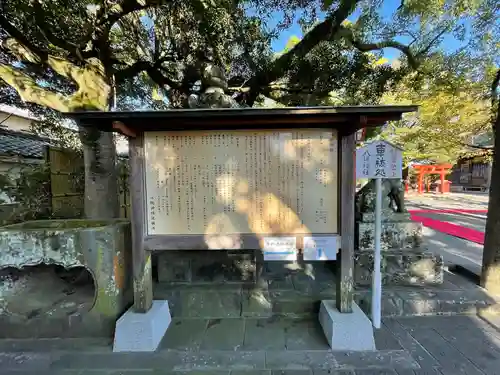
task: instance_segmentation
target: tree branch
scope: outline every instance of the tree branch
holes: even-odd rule
[[[467,147],[475,149],[486,150],[492,150],[495,148],[492,146],[484,146],[474,145],[466,143],[461,142],[461,145]]]
[[[69,100],[64,95],[44,89],[37,85],[35,81],[28,75],[8,65],[0,64],[0,78],[3,80],[17,91],[23,101],[34,103],[54,109],[61,112],[66,112],[70,109]]]
[[[343,0],[335,11],[322,22],[317,25],[303,37],[303,39],[298,43],[288,52],[282,55],[275,60],[270,67],[259,70],[247,83],[251,90],[246,103],[251,106],[254,102],[260,92],[260,88],[268,85],[284,75],[290,68],[294,60],[302,58],[322,41],[332,38],[341,28],[341,24],[349,15],[354,9],[356,5],[360,0]]]
[[[133,77],[142,71],[145,71],[153,66],[151,64],[150,62],[139,60],[141,61],[137,61],[131,65],[128,65],[126,68],[122,69],[116,71],[115,76],[116,81],[119,82],[123,81],[123,80],[128,78]]]
[[[152,63],[143,60],[139,60],[128,66],[115,72],[115,77],[118,83],[119,82],[125,79],[132,77],[136,75],[142,71],[146,71],[154,69],[158,69],[162,63],[172,59],[172,55],[168,55],[160,58]]]
[[[103,12],[100,18],[97,23],[97,26],[104,26],[109,29],[119,20],[125,16],[135,11],[142,10],[147,8],[161,5],[170,1],[166,0],[124,0],[121,5],[119,4],[112,6],[110,10]]]
[[[19,58],[33,63],[37,63],[39,59],[44,60],[47,56],[47,52],[37,47],[27,39],[23,33],[9,22],[4,16],[0,14],[0,25],[13,39],[8,39],[4,41],[3,46],[7,48]],[[18,46],[13,48],[14,42],[19,44]],[[24,47],[25,52],[24,50],[20,47]]]
[[[442,31],[437,34],[428,44],[427,47],[426,47],[417,53],[417,56],[421,56],[426,54],[437,40],[449,30],[449,28],[448,27],[444,27]]]
[[[373,43],[368,43],[357,40],[355,38],[352,30],[346,27],[342,27],[339,33],[342,37],[352,44],[355,48],[362,52],[367,52],[376,50],[380,50],[386,48],[393,48],[398,50],[405,54],[408,60],[409,65],[414,69],[417,69],[420,64],[416,56],[412,53],[410,47],[397,41],[389,40]]]
[[[50,28],[45,21],[46,18],[44,9],[39,1],[33,1],[33,7],[35,11],[35,18],[36,24],[42,34],[47,40],[50,43],[57,47],[61,48],[69,53],[75,58],[81,61],[83,60],[82,54],[77,45],[76,45],[58,37],[52,32]]]
[[[179,90],[184,92],[185,91],[183,86],[182,83],[172,80],[162,74],[159,70],[154,67],[150,67],[150,68],[146,70],[147,73],[154,82],[161,87],[166,86],[168,86],[174,89]]]

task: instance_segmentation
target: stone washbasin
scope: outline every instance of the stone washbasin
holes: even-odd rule
[[[131,275],[131,246],[130,223],[126,220],[72,220],[48,220],[32,221],[0,227],[0,337],[22,338],[37,337],[93,337],[112,336],[116,320],[132,303],[133,299]],[[86,282],[85,289],[86,301],[76,297],[77,281],[62,289],[61,282],[52,269],[45,266],[57,266],[57,275],[64,274],[67,280],[70,273],[77,270],[79,283]],[[35,295],[38,290],[42,294],[52,290],[62,295],[49,298]],[[36,299],[45,299],[50,306],[41,307]]]

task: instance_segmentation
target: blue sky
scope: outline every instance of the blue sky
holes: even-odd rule
[[[291,27],[286,30],[282,31],[278,39],[274,40],[272,44],[273,50],[276,52],[282,51],[290,37],[295,35],[301,38],[303,35],[300,27],[297,22],[300,17],[300,13],[298,13],[294,23]],[[382,17],[390,19],[399,4],[399,1],[389,0],[385,0],[381,10]],[[446,35],[442,44],[448,51],[456,50],[460,46],[460,42],[451,35]],[[384,57],[390,60],[397,58],[400,54],[400,52],[392,48],[388,48],[383,50]],[[270,22],[269,27],[274,27],[282,17],[277,11],[274,15],[274,19]],[[352,21],[356,20],[359,15],[359,12],[354,12],[348,19]],[[409,38],[398,38],[397,41],[404,43],[409,43]],[[320,15],[324,18],[324,13]]]

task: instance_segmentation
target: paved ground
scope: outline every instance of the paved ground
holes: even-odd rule
[[[158,351],[154,353],[113,354],[108,340],[49,339],[27,340],[0,340],[0,374],[77,375],[101,374],[116,375],[120,374],[139,375],[148,374],[203,375],[340,375],[458,375],[500,375],[500,315],[476,314],[478,304],[474,296],[482,293],[482,299],[489,299],[484,290],[447,271],[443,286],[432,288],[385,291],[392,294],[385,301],[395,301],[394,308],[400,302],[403,313],[431,314],[436,307],[453,307],[448,313],[461,312],[469,315],[445,316],[418,316],[385,318],[381,329],[375,333],[378,352],[330,352],[316,319],[264,318],[244,317],[204,319],[189,317],[174,320]],[[461,264],[470,267],[480,267],[482,246],[425,228],[426,246],[432,250],[443,254],[446,264]],[[409,208],[435,209],[440,208],[487,209],[487,196],[480,194],[453,194],[446,196],[409,197]],[[440,218],[479,230],[484,227],[484,215],[447,215]],[[227,317],[227,304],[221,304],[224,311]]]
[[[280,350],[276,347],[269,347],[269,343],[283,344],[287,339],[265,335],[258,340],[262,345],[231,348],[235,350],[204,351],[202,345],[189,351],[180,351],[163,347],[155,354],[113,354],[105,343],[94,342],[90,348],[81,340],[41,340],[30,342],[17,340],[0,341],[0,374],[37,374],[42,375],[55,374],[107,374],[111,375],[126,374],[177,374],[234,375],[239,374],[278,375],[317,375],[336,374],[381,375],[385,374],[400,375],[440,375],[493,375],[500,374],[500,333],[497,327],[499,321],[498,317],[460,316],[442,317],[444,316],[389,319],[383,320],[383,327],[375,333],[378,352],[361,353],[331,352],[322,346],[303,350]],[[270,324],[281,324],[285,326],[290,322],[276,322]],[[300,349],[310,345],[299,344]],[[264,351],[265,343],[269,349]],[[37,351],[29,353],[30,348]]]
[[[481,270],[483,245],[441,233],[432,229],[424,227],[423,232],[426,244],[431,251],[443,255],[444,259],[446,265],[460,265],[478,274]],[[488,195],[481,193],[453,193],[444,195],[436,194],[414,195],[407,196],[407,202],[408,209],[431,209],[435,210],[444,209],[459,209],[486,210],[488,207]],[[486,223],[486,214],[482,213],[440,214],[430,214],[426,213],[425,216],[430,218],[437,219],[468,227],[476,230],[483,231]]]

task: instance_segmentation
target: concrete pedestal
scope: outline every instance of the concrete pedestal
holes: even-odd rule
[[[117,320],[116,325],[113,350],[115,352],[148,352],[155,351],[160,343],[171,321],[171,317],[169,308],[168,301],[155,300],[150,310],[146,313],[137,313],[130,309]]]
[[[360,308],[354,302],[352,307],[353,313],[340,313],[335,306],[335,301],[331,300],[322,300],[319,313],[319,320],[328,342],[332,350],[347,351],[371,351],[376,350],[372,324],[370,320]]]

